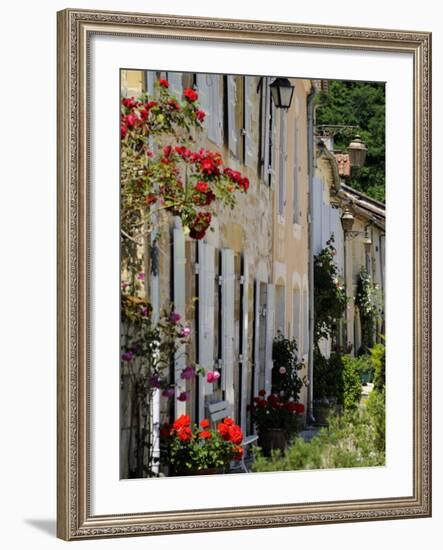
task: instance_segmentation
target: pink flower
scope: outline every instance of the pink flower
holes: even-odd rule
[[[177,399],[178,399],[178,401],[184,402],[188,400],[189,398],[189,392],[185,391],[181,392]]]
[[[189,336],[191,332],[191,328],[189,327],[183,327],[179,333],[179,337],[181,338],[185,338]]]
[[[192,379],[195,375],[195,368],[190,365],[183,369],[180,375],[181,378],[187,380]]]
[[[209,371],[207,374],[207,382],[210,383],[215,383],[220,377],[220,373],[217,371]]]
[[[138,280],[143,281],[145,280],[145,274],[142,272],[138,274],[137,277]]]
[[[170,387],[163,390],[162,395],[165,397],[169,398],[174,396],[175,394],[175,389]]]
[[[283,375],[284,374],[286,373],[286,368],[284,367],[280,367],[279,369],[279,373]]]
[[[182,316],[178,313],[174,311],[170,313],[169,319],[170,323],[174,324],[174,325],[178,323],[180,321],[181,317]]]
[[[128,352],[124,352],[121,357],[123,361],[128,362],[132,360],[134,355],[133,354],[131,351],[126,351]]]

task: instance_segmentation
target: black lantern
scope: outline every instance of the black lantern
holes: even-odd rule
[[[277,108],[289,109],[291,104],[294,91],[294,86],[290,84],[289,80],[286,78],[276,78],[270,86],[272,96],[274,103]]]
[[[361,168],[364,164],[366,156],[367,151],[367,147],[361,140],[360,136],[356,135],[348,147],[348,152],[351,166],[354,167]]]

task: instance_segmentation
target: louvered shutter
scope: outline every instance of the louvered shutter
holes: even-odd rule
[[[232,406],[234,403],[234,329],[235,325],[234,306],[234,289],[235,279],[234,256],[233,250],[227,249],[221,250],[221,282],[222,304],[221,318],[222,326],[221,336],[222,338],[222,388],[225,392],[225,398]]]
[[[207,129],[208,138],[218,145],[222,145],[222,109],[220,93],[220,75],[197,74],[197,85],[200,105],[203,111],[205,111],[206,115],[203,125]]]
[[[173,301],[175,311],[180,314],[183,321],[185,321],[186,307],[186,271],[185,238],[181,222],[179,218],[175,218],[175,225],[173,229]],[[175,379],[177,394],[186,390],[186,381],[181,378],[181,372],[186,366],[185,346],[183,345],[177,351],[175,357]],[[186,403],[176,400],[175,407],[176,417],[186,412]]]
[[[246,166],[253,168],[256,166],[257,154],[256,146],[254,140],[254,129],[256,121],[255,115],[256,111],[254,108],[254,99],[257,94],[256,93],[255,77],[250,77],[246,76],[244,82],[244,105],[245,113],[244,111],[245,127],[245,162]]]
[[[262,83],[262,133],[261,137],[262,141],[262,149],[263,171],[263,179],[266,184],[269,184],[269,173],[271,161],[270,158],[271,137],[270,132],[270,102],[269,79],[268,77],[264,77]]]
[[[228,138],[229,148],[232,153],[236,156],[238,155],[238,129],[236,123],[236,108],[237,98],[236,77],[228,74],[227,79],[227,89],[228,111]]]
[[[199,350],[199,365],[205,369],[205,373],[214,369],[214,330],[215,266],[215,251],[213,246],[199,241],[198,246],[198,311],[199,315],[198,328]],[[199,401],[199,412],[200,420],[204,415],[204,396],[212,393],[214,385],[207,383],[206,376],[201,378]]]
[[[271,390],[272,382],[272,369],[273,365],[272,354],[273,342],[275,334],[275,286],[272,284],[268,284],[267,287],[266,321],[266,333],[265,356],[265,389],[268,394]]]
[[[241,323],[242,339],[241,360],[241,390],[240,421],[242,429],[246,434],[246,422],[247,418],[246,411],[248,396],[248,377],[249,355],[248,339],[249,337],[249,273],[247,257],[244,255],[241,285],[242,316]]]
[[[169,82],[170,87],[169,88],[170,93],[175,96],[179,100],[183,99],[182,98],[183,86],[182,73],[178,72],[167,72],[167,79]]]

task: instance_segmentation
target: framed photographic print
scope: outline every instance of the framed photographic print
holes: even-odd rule
[[[423,32],[317,26],[69,9],[58,13],[58,533],[63,540],[421,517],[431,515],[430,366],[430,34]]]

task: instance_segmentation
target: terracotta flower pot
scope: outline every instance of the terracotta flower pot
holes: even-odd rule
[[[269,428],[260,432],[258,441],[258,445],[262,448],[264,456],[270,456],[272,450],[279,450],[283,452],[286,448],[288,439],[287,434],[285,430],[280,428]]]

